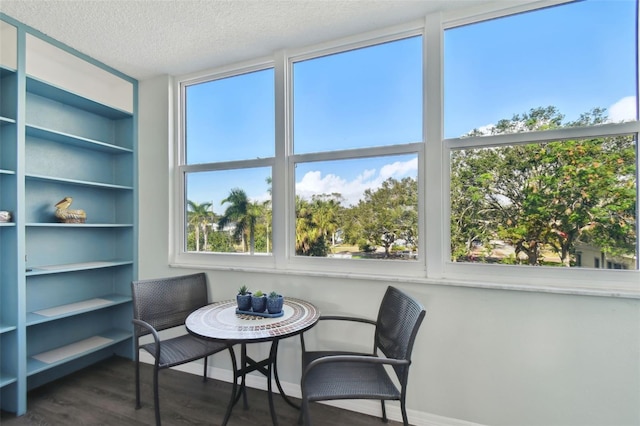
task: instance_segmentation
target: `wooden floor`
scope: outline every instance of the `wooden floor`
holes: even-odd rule
[[[83,425],[112,425],[117,426],[140,425],[154,425],[152,385],[152,366],[143,363],[141,374],[143,407],[135,410],[135,390],[133,361],[115,357],[100,363],[29,392],[26,415],[19,417],[3,412],[0,420],[1,426],[38,425],[42,426],[51,425],[78,426]],[[231,384],[211,379],[204,383],[199,376],[173,370],[162,370],[160,374],[160,406],[163,425],[221,425],[231,392]],[[381,419],[315,403],[310,405],[313,426],[349,426],[382,425]],[[241,403],[235,406],[227,426],[263,426],[271,424],[266,392],[254,389],[248,389],[249,410],[244,410]],[[284,426],[297,425],[298,411],[285,403],[281,397],[276,394],[275,401],[279,425]],[[390,421],[387,425],[401,425]]]

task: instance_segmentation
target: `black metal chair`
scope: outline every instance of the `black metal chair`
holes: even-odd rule
[[[301,334],[302,353],[302,408],[299,420],[304,420],[304,425],[310,425],[309,402],[326,400],[349,399],[376,399],[381,401],[382,409],[382,421],[387,422],[385,400],[399,400],[404,424],[409,425],[405,406],[407,383],[413,345],[419,328],[425,315],[425,310],[421,304],[412,297],[394,287],[389,286],[383,298],[378,313],[377,321],[363,318],[342,316],[322,316],[319,320],[333,320],[357,322],[375,326],[373,353],[360,353],[340,351],[306,351],[304,338]],[[391,366],[400,384],[399,390],[384,366]],[[379,351],[384,357],[378,356]]]
[[[169,368],[199,359],[204,358],[203,382],[207,377],[207,357],[226,349],[230,351],[234,373],[237,369],[234,352],[231,345],[200,339],[189,334],[162,339],[158,332],[174,327],[183,326],[188,315],[195,310],[208,304],[208,292],[205,273],[199,273],[190,275],[166,278],[132,281],[135,354],[136,409],[141,408],[139,354],[141,348],[153,356],[155,361],[153,382],[154,390],[154,401],[156,425],[161,425],[159,402],[158,376],[159,370]],[[152,334],[153,342],[140,345],[140,337]]]

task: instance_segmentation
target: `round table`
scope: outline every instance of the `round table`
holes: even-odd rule
[[[282,316],[275,317],[251,315],[237,312],[237,305],[235,300],[230,300],[218,302],[205,306],[195,311],[188,316],[185,323],[187,330],[197,337],[234,344],[241,344],[241,368],[236,368],[235,358],[232,359],[234,372],[233,392],[236,396],[231,401],[222,424],[226,425],[233,407],[243,394],[245,408],[248,407],[245,388],[246,374],[253,371],[259,371],[267,377],[269,403],[273,425],[278,425],[273,402],[272,381],[270,377],[274,377],[280,394],[289,405],[299,408],[288,399],[281,386],[277,371],[277,350],[279,340],[300,334],[314,326],[318,321],[320,314],[319,310],[312,304],[304,300],[285,297],[283,307]],[[271,341],[271,347],[269,357],[261,361],[255,361],[246,355],[246,344]],[[237,380],[240,376],[242,380],[238,389]]]

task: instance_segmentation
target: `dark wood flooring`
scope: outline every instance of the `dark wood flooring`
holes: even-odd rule
[[[142,408],[135,410],[134,364],[131,360],[115,357],[28,392],[27,414],[19,417],[3,412],[0,418],[1,426],[38,425],[42,426],[53,425],[75,426],[84,425],[104,425],[127,426],[154,425],[152,378],[152,366],[143,363],[141,372]],[[204,383],[199,376],[174,370],[162,370],[160,374],[160,400],[162,425],[221,425],[231,392],[231,384],[211,379]],[[383,424],[379,418],[352,412],[321,404],[313,403],[311,407],[312,426],[363,426]],[[227,426],[265,426],[271,424],[266,392],[248,388],[249,410],[244,410],[241,401],[235,407]],[[274,395],[278,421],[281,426],[297,425],[298,411],[285,403],[279,395]],[[390,421],[387,425],[401,425]]]

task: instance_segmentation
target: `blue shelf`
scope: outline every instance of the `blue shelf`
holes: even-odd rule
[[[55,142],[67,144],[84,148],[110,153],[120,154],[121,153],[130,153],[134,152],[130,149],[83,137],[65,133],[50,129],[34,125],[26,124],[26,134],[33,137],[50,140]]]
[[[0,325],[0,334],[2,334],[10,332],[16,330],[17,328],[16,326],[1,324]]]
[[[5,77],[10,75],[15,74],[16,70],[11,68],[9,68],[3,65],[0,65],[0,77]]]
[[[48,227],[81,228],[129,228],[133,227],[133,224],[119,224],[97,223],[27,223],[26,226],[29,227]]]
[[[95,182],[72,179],[42,175],[32,174],[24,174],[27,179],[43,181],[63,183],[68,184],[81,186],[94,187],[104,188],[108,189],[127,190],[133,190],[133,187],[129,186],[119,185],[107,183]]]
[[[17,381],[17,377],[9,375],[5,375],[5,373],[0,372],[0,388],[15,382]]]
[[[45,82],[31,76],[27,76],[27,91],[34,94],[47,98],[52,99],[64,104],[111,119],[116,119],[131,118],[133,114],[86,98],[82,96]]]
[[[15,216],[14,222],[0,223],[0,251],[7,260],[1,264],[3,278],[0,283],[4,307],[0,332],[0,356],[4,368],[0,371],[1,409],[20,416],[26,412],[28,391],[114,354],[133,358],[130,283],[137,278],[136,206],[137,92],[138,82],[96,62],[89,61],[99,69],[84,68],[82,81],[59,79],[59,72],[76,67],[83,59],[71,51],[60,54],[65,48],[19,22],[11,22],[20,36],[15,43],[17,69],[0,65],[2,100],[0,109],[1,145],[0,179],[3,202],[1,210],[10,210]],[[73,197],[88,216],[90,223],[57,223],[54,205],[64,196]],[[61,67],[53,70],[46,65],[33,64],[32,75],[28,75],[24,64],[34,48]],[[41,46],[24,42],[25,33],[42,40]]]
[[[2,126],[16,123],[15,119],[10,118],[2,116],[0,116],[0,126]]]
[[[57,348],[52,348],[52,350],[68,351],[70,353],[66,357],[49,363],[33,358],[42,354],[37,354],[29,357],[27,360],[27,377],[47,370],[82,357],[114,345],[132,338],[132,333],[124,330],[112,329],[99,334],[93,337],[108,339],[110,341],[103,344],[93,346],[87,350],[73,350],[73,344],[68,345]],[[76,342],[81,343],[87,339]]]
[[[33,267],[30,271],[26,272],[26,276],[46,275],[82,271],[115,267],[134,264],[132,260],[107,260],[103,261],[85,262],[70,264],[64,264],[47,266]]]
[[[76,303],[56,307],[63,311],[60,314],[47,316],[32,312],[27,313],[26,318],[26,327],[52,321],[93,311],[109,308],[113,306],[130,302],[133,299],[129,296],[117,295],[111,295],[101,296],[94,299],[103,299],[109,303],[106,303],[91,307],[85,308],[73,309]]]

